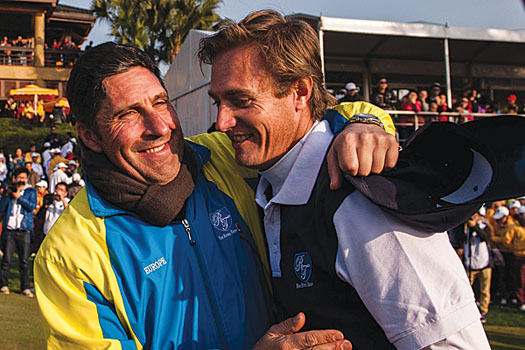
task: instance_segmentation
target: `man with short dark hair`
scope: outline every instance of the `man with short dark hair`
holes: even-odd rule
[[[52,193],[53,197],[53,201],[47,208],[43,228],[43,232],[46,236],[53,225],[68,205],[70,200],[67,196],[68,192],[67,188],[67,184],[63,182],[60,182],[56,184],[54,192]]]
[[[86,176],[86,184],[51,228],[35,260],[35,283],[39,305],[51,329],[48,346],[52,348],[87,347],[126,348],[250,348],[272,323],[271,309],[262,261],[266,261],[264,243],[251,185],[257,180],[257,173],[236,165],[226,137],[218,133],[196,136],[194,142],[184,141],[177,115],[170,103],[158,70],[143,51],[129,46],[107,43],[91,49],[78,60],[68,81],[68,95],[79,135],[83,169]],[[343,335],[336,331],[315,331],[304,336],[289,334],[305,319],[300,317],[281,325],[279,338],[293,343],[295,347],[312,345],[312,339],[335,348],[343,344]],[[266,335],[273,339],[277,335],[272,331]]]
[[[52,227],[35,260],[35,282],[39,306],[51,329],[48,347],[65,348],[75,346],[115,348],[159,348],[167,346],[179,348],[250,348],[270,326],[272,319],[267,286],[265,280],[266,249],[252,187],[257,180],[257,172],[235,165],[230,142],[224,134],[218,133],[199,135],[184,142],[177,115],[170,103],[158,70],[143,51],[126,45],[107,43],[91,49],[78,60],[68,81],[68,96],[78,133],[86,184]],[[326,349],[349,348],[341,333],[333,330],[317,331],[295,334],[304,324],[303,314],[270,328],[260,344],[281,344],[277,348],[302,348],[323,345]],[[346,166],[360,173],[384,167],[386,150],[382,143],[386,132],[376,133],[366,142],[353,145],[351,159],[357,161]],[[378,149],[382,162],[367,156],[363,170],[356,149],[361,146],[366,149]],[[360,139],[365,132],[353,136]],[[347,130],[360,130],[354,126]]]
[[[36,190],[28,185],[28,170],[24,168],[19,168],[15,170],[12,182],[2,195],[0,202],[0,211],[4,212],[2,240],[5,240],[5,248],[0,270],[1,285],[0,292],[5,294],[9,294],[8,281],[10,267],[13,254],[16,250],[19,258],[19,262],[21,289],[21,293],[26,296],[32,298],[33,294],[30,290],[30,281],[29,274],[30,270],[29,259],[31,239],[31,233],[33,230],[33,211],[36,206]]]

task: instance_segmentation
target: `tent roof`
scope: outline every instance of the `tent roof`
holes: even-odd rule
[[[290,16],[306,20],[315,28],[320,28],[324,33],[324,51],[326,59],[341,57],[366,59],[375,58],[405,59],[431,61],[443,61],[443,39],[448,37],[450,48],[450,58],[452,62],[460,62],[524,66],[525,48],[525,30],[488,29],[464,27],[457,27],[428,23],[409,23],[327,17],[322,16],[318,17],[304,14],[295,14]]]

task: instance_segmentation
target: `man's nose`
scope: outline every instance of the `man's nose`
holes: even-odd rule
[[[165,115],[155,110],[153,111],[149,111],[144,115],[145,133],[148,135],[153,135],[160,136],[165,135],[169,133],[171,129],[175,127],[169,115]]]
[[[226,132],[233,128],[236,124],[236,121],[234,116],[234,112],[228,107],[223,104],[221,105],[220,105],[218,109],[216,125],[216,129],[222,132]]]

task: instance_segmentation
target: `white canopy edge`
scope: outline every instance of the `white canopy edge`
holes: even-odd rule
[[[479,28],[448,26],[436,24],[422,23],[408,23],[385,21],[341,18],[320,16],[320,27],[322,31],[384,35],[399,36],[406,36],[428,38],[467,40],[493,41],[506,42],[525,43],[525,30],[485,29]]]

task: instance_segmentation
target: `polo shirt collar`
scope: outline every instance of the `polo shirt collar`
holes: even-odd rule
[[[266,198],[265,192],[269,184],[263,174],[256,190],[256,200],[258,205],[264,208],[271,203],[286,205],[303,205],[307,203],[317,179],[318,173],[324,160],[325,155],[331,143],[334,136],[327,121],[321,121],[315,125],[306,137],[305,141],[288,175],[285,179],[280,191],[268,202]]]

